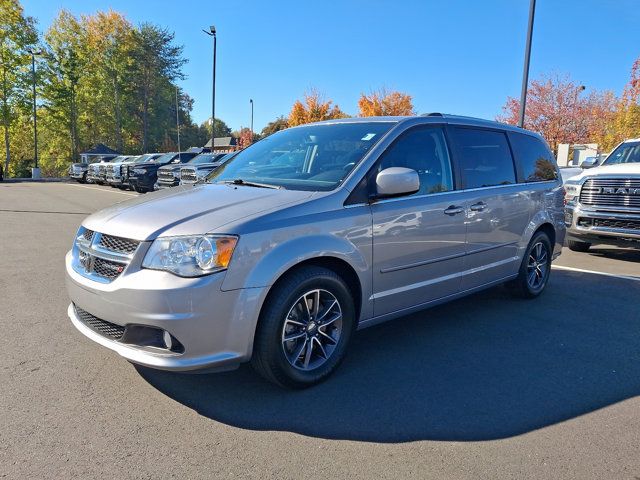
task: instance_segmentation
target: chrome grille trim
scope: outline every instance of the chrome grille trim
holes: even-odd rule
[[[181,171],[181,181],[185,183],[193,183],[197,182],[198,178],[197,173],[195,168],[182,168]]]
[[[640,179],[616,178],[591,178],[586,180],[582,186],[579,200],[581,204],[592,207],[602,207],[608,209],[619,207],[625,209],[640,209],[640,194],[636,194],[635,190],[640,188]],[[634,190],[634,193],[614,193],[610,191],[603,192],[602,189],[613,189]]]
[[[100,283],[110,283],[124,272],[131,261],[141,242],[134,240],[98,233],[81,227],[76,238],[72,252],[73,258],[72,266],[77,273]]]

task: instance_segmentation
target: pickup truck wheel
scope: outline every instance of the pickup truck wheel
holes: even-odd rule
[[[571,240],[567,240],[567,244],[568,248],[572,251],[579,252],[586,252],[590,249],[591,245],[590,243],[578,241]]]
[[[88,183],[87,182],[87,176],[85,172],[80,179],[77,181],[82,184]]]
[[[134,188],[136,192],[142,194],[147,192],[147,190],[141,187],[136,187],[138,186],[134,187]]]
[[[281,386],[291,388],[305,388],[319,383],[327,378],[337,367],[343,359],[356,326],[354,301],[344,280],[334,272],[325,268],[308,266],[301,268],[284,278],[268,296],[260,316],[255,338],[252,365],[265,379]]]
[[[546,286],[551,272],[551,262],[552,252],[551,243],[547,235],[543,232],[537,232],[530,242],[526,250],[519,270],[518,277],[512,281],[507,283],[507,287],[516,295],[525,298],[534,298],[540,295]]]

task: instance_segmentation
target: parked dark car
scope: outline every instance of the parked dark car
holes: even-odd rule
[[[192,185],[206,179],[207,175],[226,162],[235,156],[239,152],[230,152],[232,153],[222,154],[204,153],[199,155],[192,160],[185,166],[181,167],[180,174],[180,185]]]
[[[161,166],[172,164],[179,165],[187,162],[196,156],[197,152],[169,152],[153,160],[143,163],[137,163],[128,167],[129,175],[129,183],[132,188],[139,193],[145,193],[153,190],[157,181],[158,171]]]

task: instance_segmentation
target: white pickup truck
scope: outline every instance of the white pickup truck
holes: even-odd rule
[[[640,138],[623,141],[614,149],[601,166],[589,169],[565,181],[565,223],[567,227],[567,246],[574,251],[586,252],[592,244],[604,244],[640,247]]]

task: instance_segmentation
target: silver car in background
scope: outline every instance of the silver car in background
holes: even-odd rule
[[[179,371],[231,369],[248,360],[268,380],[294,389],[309,386],[326,379],[344,358],[354,331],[503,283],[527,299],[539,296],[549,280],[552,260],[560,254],[565,235],[562,183],[551,151],[539,134],[485,120],[437,114],[421,117],[350,118],[295,127],[274,134],[250,146],[210,175],[207,183],[168,189],[111,206],[84,219],[66,259],[66,283],[71,302],[67,312],[74,325],[86,336],[135,363],[159,369]]]

